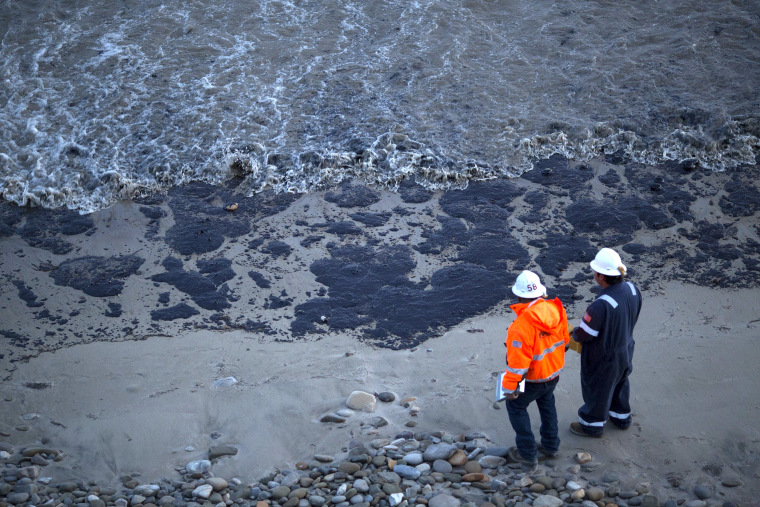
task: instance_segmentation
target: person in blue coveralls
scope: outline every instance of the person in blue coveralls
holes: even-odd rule
[[[572,339],[583,344],[581,352],[581,385],[584,404],[578,411],[579,420],[570,424],[570,433],[586,437],[601,437],[607,420],[620,429],[628,429],[632,423],[629,376],[632,371],[632,362],[634,351],[633,331],[642,308],[642,295],[634,283],[624,280],[627,270],[618,253],[611,248],[602,248],[590,263],[595,281],[602,289],[601,294],[587,309],[578,326],[573,329]]]

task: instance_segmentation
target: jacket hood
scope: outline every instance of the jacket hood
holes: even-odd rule
[[[564,307],[558,298],[550,300],[541,298],[530,303],[523,303],[512,305],[511,307],[519,317],[524,314],[523,318],[527,319],[537,328],[542,331],[553,332],[559,329],[567,326],[567,321]]]

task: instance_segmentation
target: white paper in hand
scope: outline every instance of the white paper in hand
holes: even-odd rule
[[[496,402],[502,401],[505,397],[507,393],[504,390],[502,386],[502,381],[504,376],[507,372],[502,372],[500,376],[497,379],[495,398]],[[518,385],[517,392],[524,392],[525,388],[525,378]]]

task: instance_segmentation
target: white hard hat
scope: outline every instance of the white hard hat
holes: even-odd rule
[[[524,270],[517,278],[512,288],[512,292],[519,297],[531,299],[547,295],[546,294],[546,288],[541,283],[538,275],[533,272],[526,270]]]
[[[626,267],[622,262],[618,253],[612,249],[608,248],[602,248],[590,263],[591,268],[598,273],[606,275],[615,276],[625,275],[627,271]]]

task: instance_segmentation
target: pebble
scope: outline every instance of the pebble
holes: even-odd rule
[[[441,473],[448,473],[452,472],[453,468],[451,464],[447,461],[443,459],[437,459],[433,462],[432,469],[433,471]]]
[[[353,391],[346,401],[346,406],[353,410],[370,412],[374,411],[376,403],[376,397],[372,394],[361,391]]]
[[[575,461],[579,464],[584,464],[589,462],[592,461],[592,457],[589,453],[585,452],[577,452],[574,457]]]
[[[564,501],[556,497],[548,495],[539,495],[533,502],[533,507],[560,507],[564,505]]]
[[[207,499],[208,499],[213,491],[212,485],[205,484],[195,488],[192,492],[192,496]]]
[[[382,392],[377,395],[377,397],[381,402],[388,403],[393,402],[396,398],[394,394],[386,391],[387,392]]]
[[[460,507],[461,503],[458,499],[451,495],[445,494],[438,494],[429,499],[428,504],[429,507]]]
[[[404,458],[408,465],[415,466],[422,464],[424,460],[422,453],[417,452],[413,452],[408,454]]]
[[[604,491],[600,488],[596,487],[592,487],[585,490],[585,497],[592,501],[597,501],[602,499],[605,495]]]
[[[446,460],[450,458],[457,450],[456,445],[445,443],[438,444],[432,444],[424,451],[423,456],[425,461]]]
[[[632,487],[631,478],[601,468],[598,475],[589,467],[572,464],[563,472],[558,465],[543,462],[529,472],[503,458],[507,447],[486,447],[481,444],[489,438],[479,433],[455,436],[440,432],[413,433],[409,429],[390,436],[366,424],[362,431],[369,438],[365,441],[353,440],[343,449],[349,456],[343,462],[330,455],[318,454],[295,464],[292,470],[276,470],[254,484],[243,484],[240,480],[218,477],[212,471],[215,458],[237,454],[237,448],[229,446],[211,446],[208,460],[196,460],[176,469],[184,480],[163,479],[159,482],[140,484],[139,475],[121,477],[124,489],[98,487],[92,482],[51,484],[52,479],[41,476],[49,462],[67,459],[60,451],[41,445],[16,450],[9,444],[0,442],[0,506],[45,505],[60,507],[127,507],[131,505],[149,507],[523,507],[559,507],[566,504],[588,507],[708,507],[706,500],[718,495],[724,497],[714,505],[734,506],[728,489],[716,492],[714,485],[697,484],[690,498],[668,501],[651,494],[648,482]],[[740,475],[726,473],[719,482],[725,487],[741,485]]]
[[[705,485],[699,484],[694,489],[694,493],[697,497],[697,498],[701,500],[705,500],[711,498],[713,493],[711,488]]]
[[[721,481],[721,483],[724,487],[731,488],[737,487],[742,485],[742,481],[740,480],[738,476],[730,475],[731,476],[724,477]]]

